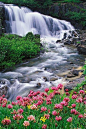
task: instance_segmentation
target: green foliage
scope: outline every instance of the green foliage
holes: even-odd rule
[[[77,40],[77,44],[80,44],[82,42],[78,41]]]
[[[86,9],[83,13],[82,11],[80,12],[76,12],[68,11],[65,15],[65,16],[70,17],[71,20],[74,20],[79,23],[84,27],[86,26]]]
[[[80,0],[64,0],[60,2],[68,2],[79,3],[82,1]]]
[[[36,38],[32,33],[28,33],[25,37],[20,37],[16,35],[11,35],[13,34],[2,36],[0,40],[0,69],[1,69],[5,68],[10,67],[21,62],[22,62],[22,60],[34,57],[40,52],[40,38]]]

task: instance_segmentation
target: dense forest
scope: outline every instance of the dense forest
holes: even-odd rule
[[[46,8],[48,6],[53,4],[54,3],[60,2],[58,3],[67,2],[72,2],[76,3],[85,2],[86,0],[76,0],[78,1],[74,0],[40,0],[42,1],[38,0],[0,0],[1,2],[8,3],[16,4],[20,6],[23,5],[24,6],[25,5],[26,6],[34,9],[35,7],[35,9],[38,8]]]

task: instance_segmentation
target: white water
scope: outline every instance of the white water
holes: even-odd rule
[[[33,12],[29,9],[25,7],[18,8],[20,7],[17,6],[9,5],[5,5],[5,6],[6,26],[7,26],[6,31],[9,33],[17,34],[23,36],[27,34],[29,32],[31,32],[35,34],[40,34],[42,38],[43,37],[45,36],[50,37],[50,36],[57,37],[58,37],[62,39],[63,37],[63,33],[68,30],[74,30],[74,27],[68,22],[64,20],[60,20],[55,18],[53,18],[49,16],[44,15],[37,12]],[[10,31],[9,29],[10,27]]]
[[[65,31],[67,35],[66,38],[67,38],[69,34],[70,36],[73,29],[74,31],[74,27],[68,22],[64,20],[61,20],[53,18],[52,17],[43,15],[37,12],[33,12],[29,9],[25,7],[18,8],[20,7],[16,6],[10,5],[5,5],[6,21],[5,19],[6,25],[6,30],[8,33],[17,34],[23,36],[27,34],[28,32],[32,32],[35,34],[40,34],[41,36],[41,41],[46,50],[45,53],[34,59],[32,59],[27,62],[16,68],[15,69],[15,70],[3,73],[0,73],[0,75],[1,81],[4,78],[5,84],[2,83],[2,81],[1,82],[0,87],[4,86],[2,85],[6,85],[9,87],[8,96],[10,100],[15,100],[16,96],[19,95],[24,96],[28,95],[29,91],[33,89],[34,90],[42,90],[47,87],[53,86],[57,86],[60,83],[65,83],[62,78],[60,78],[58,77],[58,73],[65,71],[69,68],[71,68],[74,66],[78,66],[76,65],[80,63],[80,57],[81,59],[83,58],[79,56],[75,48],[67,48],[60,43],[56,43],[56,40],[61,40],[64,36]],[[70,66],[70,62],[74,62],[75,65]],[[37,88],[38,83],[42,84],[41,85],[41,87]],[[56,79],[55,81],[50,80],[53,78],[57,78]],[[44,78],[46,77],[48,81],[47,82]],[[76,57],[76,61],[75,59]]]

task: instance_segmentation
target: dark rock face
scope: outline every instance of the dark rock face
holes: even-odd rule
[[[79,45],[77,48],[77,49],[80,55],[81,54],[82,54],[86,55],[86,45]]]
[[[83,54],[86,55],[86,30],[79,30],[77,31],[79,35],[79,40],[77,41],[77,45],[76,46],[79,53],[79,54]]]
[[[2,79],[4,78],[0,79],[0,96],[5,95],[5,97],[8,97],[8,91],[10,84],[10,82],[6,79]]]
[[[4,21],[3,23],[4,20],[4,5],[1,1],[0,3],[0,35],[3,35],[1,34],[5,32],[5,30],[3,26]]]
[[[43,12],[43,10],[41,10],[41,13],[46,13],[44,14],[50,15],[57,18],[65,20],[70,21],[75,28],[78,29],[86,29],[86,25],[84,28],[83,25],[78,22],[79,21],[75,19],[71,19],[70,16],[64,15],[67,14],[69,12],[84,13],[86,8],[86,2],[82,3],[56,3],[49,7],[46,12]]]

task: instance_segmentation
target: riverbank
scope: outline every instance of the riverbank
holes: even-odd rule
[[[1,36],[0,41],[0,70],[7,69],[9,69],[11,66],[12,68],[16,66],[15,65],[20,63],[24,61],[22,60],[29,59],[35,57],[40,54],[41,49],[40,36],[38,35],[34,35],[30,32],[24,37],[23,37],[11,34],[8,34]]]

